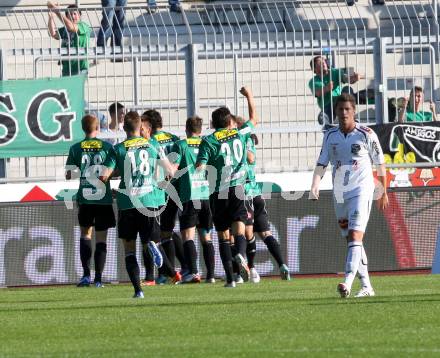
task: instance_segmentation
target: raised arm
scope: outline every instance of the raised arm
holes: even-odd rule
[[[78,26],[68,17],[63,14],[62,13],[59,8],[57,4],[52,2],[53,1],[48,1],[47,4],[48,8],[53,10],[53,14],[55,14],[64,25],[68,31],[74,33],[78,32]]]
[[[51,37],[57,40],[59,40],[59,36],[55,23],[55,15],[53,12],[49,12],[48,15],[48,32]]]
[[[245,96],[247,100],[248,106],[249,119],[253,125],[253,127],[257,125],[259,120],[256,109],[254,98],[252,91],[249,87],[244,86],[240,89],[240,93],[244,96]]]

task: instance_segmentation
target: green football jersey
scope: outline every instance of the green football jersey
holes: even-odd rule
[[[164,157],[163,151],[155,140],[147,139],[140,137],[131,137],[114,146],[113,150],[103,165],[112,169],[118,168],[121,176],[121,180],[117,196],[117,202],[119,210],[124,210],[134,208],[157,208],[165,203],[163,192],[158,186],[156,177],[157,161],[160,157]]]
[[[432,121],[432,113],[423,111],[415,112],[407,111],[406,114],[406,121],[409,122],[427,122]]]
[[[321,109],[331,104],[332,101],[337,97],[341,95],[342,91],[342,80],[344,75],[344,71],[342,69],[330,68],[329,74],[325,75],[322,79],[320,76],[316,75],[309,81],[309,87],[312,92],[317,99],[318,104]],[[316,96],[316,90],[321,90],[330,83],[331,80],[333,83],[333,87],[332,91],[328,92],[320,97]]]
[[[173,146],[175,142],[177,142],[180,138],[177,136],[168,132],[163,131],[159,131],[152,135],[152,136],[157,142],[164,151],[166,155],[169,155],[172,151]],[[164,172],[162,168],[159,169],[160,175],[160,180],[164,180],[165,176]],[[172,180],[171,182],[175,187],[177,183],[175,180]],[[174,157],[170,156],[170,161],[174,161]]]
[[[256,181],[255,169],[256,167],[256,148],[253,139],[249,136],[247,143],[246,150],[254,154],[255,158],[254,163],[247,163],[247,175],[248,177],[245,186],[245,192],[246,196],[253,197],[261,195],[262,191],[261,192],[261,187]]]
[[[210,135],[202,139],[202,143],[200,145],[197,159],[197,163],[205,164],[212,167],[216,170],[215,183],[210,181],[211,192],[219,192],[235,186],[241,185],[245,183],[247,175],[247,168],[246,145],[247,141],[250,136],[253,126],[249,120],[241,129],[219,129]],[[210,169],[208,166],[207,172],[209,179]]]
[[[96,138],[87,138],[82,141],[71,146],[66,162],[66,170],[73,170],[67,166],[74,166],[80,170],[80,183],[77,198],[78,203],[83,204],[112,204],[112,196],[109,182],[104,184],[98,179],[102,172],[102,166],[112,149],[111,144]]]
[[[77,33],[71,33],[64,27],[58,29],[59,34],[61,41],[61,47],[66,48],[78,49],[79,48],[88,48],[90,40],[91,28],[87,23],[81,21],[77,23],[78,31]],[[71,60],[65,60],[61,61],[62,65],[62,76],[67,76],[79,74],[82,71],[86,71],[89,67],[89,63],[87,59],[83,59],[79,60],[73,55]]]
[[[205,200],[209,198],[209,184],[206,178],[206,172],[197,170],[194,168],[202,139],[201,137],[191,137],[175,142],[172,151],[176,156],[174,163],[179,164],[178,170],[187,169],[187,170],[178,180],[178,191],[181,202],[184,203],[191,200]]]
[[[152,136],[159,144],[164,150],[166,155],[167,155],[172,152],[172,149],[175,142],[177,142],[180,138],[177,136],[168,132],[163,131],[159,131],[152,135]]]

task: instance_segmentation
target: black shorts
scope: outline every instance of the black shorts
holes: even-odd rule
[[[110,228],[115,227],[116,223],[113,208],[111,204],[107,204],[103,205],[99,204],[78,204],[78,219],[80,227],[90,227],[94,226],[96,231],[104,231]]]
[[[118,234],[119,238],[129,241],[136,240],[138,233],[143,244],[144,244],[150,241],[156,241],[159,231],[158,218],[154,215],[145,215],[135,208],[124,210],[118,210]],[[157,209],[147,208],[151,212],[157,212]]]
[[[261,195],[253,197],[253,231],[258,233],[268,231],[270,230],[270,226],[268,218],[268,214],[265,205],[265,201]]]
[[[196,209],[194,206],[194,202],[190,201],[183,203],[183,209],[181,214],[179,217],[180,226],[180,230],[184,230],[189,228],[196,227],[199,229],[203,229],[209,232],[212,228],[212,217],[210,208],[209,204],[209,200],[202,200],[197,202],[200,204],[200,208]]]
[[[245,198],[243,185],[229,188],[227,192],[214,192],[210,197],[210,206],[215,227],[217,231],[225,231],[230,228],[233,222],[239,221],[246,223],[248,214],[245,205]]]
[[[160,230],[164,232],[172,232],[174,229],[176,221],[178,210],[178,208],[176,204],[172,199],[168,197],[167,203],[165,205],[165,209],[161,212],[160,217]]]

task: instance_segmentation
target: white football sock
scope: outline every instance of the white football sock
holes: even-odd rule
[[[363,246],[362,247],[362,252],[361,259],[358,270],[359,276],[361,283],[362,288],[370,288],[372,287],[370,281],[368,270],[368,262],[365,250]]]
[[[362,256],[362,243],[353,241],[348,244],[348,249],[346,261],[345,274],[345,283],[350,290],[355,277],[358,271]]]

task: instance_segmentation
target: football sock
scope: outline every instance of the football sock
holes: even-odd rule
[[[249,268],[254,268],[254,262],[256,254],[256,240],[254,236],[250,241],[247,241],[246,254]]]
[[[246,256],[246,241],[245,236],[241,235],[236,235],[235,237],[234,235],[234,240],[235,244],[234,244],[238,253],[240,253],[243,257],[244,259]]]
[[[161,240],[161,245],[164,251],[165,252],[170,264],[173,268],[174,270],[175,266],[175,246],[172,238],[170,237],[171,238],[166,238]]]
[[[206,276],[208,278],[214,278],[215,262],[215,251],[214,246],[212,241],[206,241],[202,243],[203,255],[206,268],[207,271]]]
[[[362,243],[354,241],[348,243],[348,249],[346,261],[345,276],[345,283],[350,290],[352,285],[352,284],[357,273],[361,259],[362,253]]]
[[[233,243],[229,242],[231,254],[233,258],[237,255],[238,252],[236,247]],[[233,273],[238,274],[239,274],[239,267],[237,262],[233,259],[232,261]]]
[[[169,260],[165,251],[162,246],[161,244],[159,247],[159,249],[163,258],[163,265],[158,270],[159,274],[165,276],[174,277],[176,273],[174,266],[171,265],[170,260]]]
[[[368,271],[368,262],[365,250],[363,246],[362,247],[362,252],[361,259],[358,270],[359,277],[361,282],[361,286],[364,288],[371,288],[371,284]]]
[[[188,268],[191,274],[196,274],[198,273],[197,266],[197,253],[194,241],[192,240],[188,240],[183,243],[185,258],[185,259],[188,263]]]
[[[273,257],[277,263],[279,267],[283,265],[284,261],[281,254],[281,250],[279,242],[271,235],[268,235],[263,241],[267,247],[270,253]]]
[[[220,255],[223,265],[226,276],[226,279],[227,283],[231,283],[233,281],[233,277],[232,260],[231,247],[229,241],[225,240],[219,240],[219,247]]]
[[[128,274],[131,282],[134,288],[135,292],[137,292],[141,291],[140,282],[140,271],[136,257],[135,252],[131,252],[126,254],[125,260],[126,268]]]
[[[92,247],[91,240],[89,239],[81,238],[80,241],[80,257],[82,265],[83,271],[83,276],[90,276],[90,261],[92,254]]]
[[[181,266],[182,271],[186,269],[188,269],[189,264],[186,260],[186,258],[184,250],[183,241],[181,237],[177,234],[173,232],[172,237],[174,243],[175,249],[175,258],[176,256],[179,261]]]
[[[154,262],[150,252],[148,248],[146,247],[147,248],[143,248],[142,253],[145,270],[145,280],[148,281],[153,281],[154,279]]]
[[[97,242],[95,246],[94,258],[95,272],[95,282],[99,281],[100,283],[102,280],[102,274],[104,267],[106,259],[107,249],[107,244],[104,242]]]

